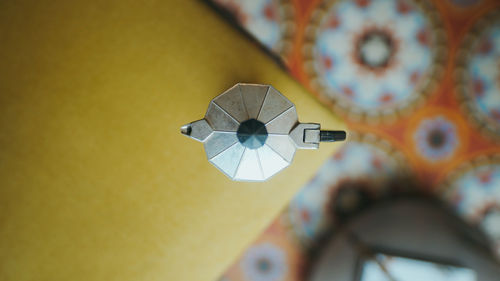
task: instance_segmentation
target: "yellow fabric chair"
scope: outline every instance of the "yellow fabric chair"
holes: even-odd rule
[[[266,183],[243,183],[230,181],[206,160],[202,145],[179,134],[180,125],[202,117],[211,99],[237,82],[272,84],[296,104],[301,121],[321,122],[324,128],[343,129],[342,124],[326,109],[321,106],[253,44],[216,15],[208,6],[200,1],[1,1],[0,9],[0,280],[121,280],[214,280],[270,221],[339,144],[322,144],[320,151],[298,151],[292,165]]]

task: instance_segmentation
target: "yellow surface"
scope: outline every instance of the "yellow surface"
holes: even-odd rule
[[[323,127],[342,128],[334,117],[246,39],[200,1],[0,1],[0,280],[163,280],[213,280],[271,220],[338,145],[322,144],[320,151],[299,151],[292,165],[265,184],[231,182],[206,160],[202,145],[181,135],[179,129],[181,125],[202,117],[211,99],[237,82],[271,83],[295,103],[302,121],[322,122]]]

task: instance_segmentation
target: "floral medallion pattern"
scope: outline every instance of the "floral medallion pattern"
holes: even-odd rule
[[[443,198],[463,217],[467,220],[483,229],[496,245],[497,254],[500,258],[500,155],[495,155],[491,156],[483,156],[472,159],[470,163],[464,164],[456,170],[451,173],[443,188]]]
[[[433,16],[432,7],[425,2],[408,0],[328,1],[324,10],[317,10],[320,16],[312,18],[310,44],[303,50],[310,63],[309,76],[326,100],[330,101],[335,110],[347,113],[347,117],[366,118],[376,118],[401,112],[415,105],[429,94],[441,72],[446,55],[443,51],[444,37],[438,20]]]
[[[458,57],[459,70],[457,72],[457,78],[459,82],[457,85],[459,97],[463,107],[473,122],[486,133],[495,138],[500,138],[500,12],[496,11],[477,23],[469,34],[461,48],[461,56]]]
[[[442,161],[450,158],[457,149],[459,142],[456,125],[450,120],[447,117],[439,115],[439,116],[429,118],[422,120],[414,134],[417,152],[424,158],[432,162]]]
[[[241,266],[244,274],[249,280],[262,281],[276,281],[283,280],[287,270],[286,255],[278,246],[270,243],[264,243],[252,246],[244,255],[241,262]]]

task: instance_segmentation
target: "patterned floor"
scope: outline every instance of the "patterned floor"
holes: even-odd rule
[[[492,0],[213,0],[234,16],[235,21],[266,48],[281,57],[291,74],[324,104],[347,121],[351,135],[346,146],[330,158],[274,222],[222,276],[222,280],[273,281],[284,280],[303,280],[314,248],[320,243],[325,233],[334,233],[344,214],[366,202],[400,191],[402,187],[391,183],[406,181],[442,199],[464,219],[485,231],[500,259],[500,2]]]

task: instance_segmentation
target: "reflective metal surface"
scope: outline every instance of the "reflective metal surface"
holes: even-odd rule
[[[205,118],[185,125],[181,127],[181,133],[203,143],[208,160],[231,179],[241,181],[262,181],[269,178],[289,165],[293,159],[296,149],[318,149],[320,141],[337,141],[345,139],[345,131],[320,131],[320,125],[313,123],[299,123],[295,105],[270,85],[264,85],[239,83],[220,95],[213,99],[209,105]]]

